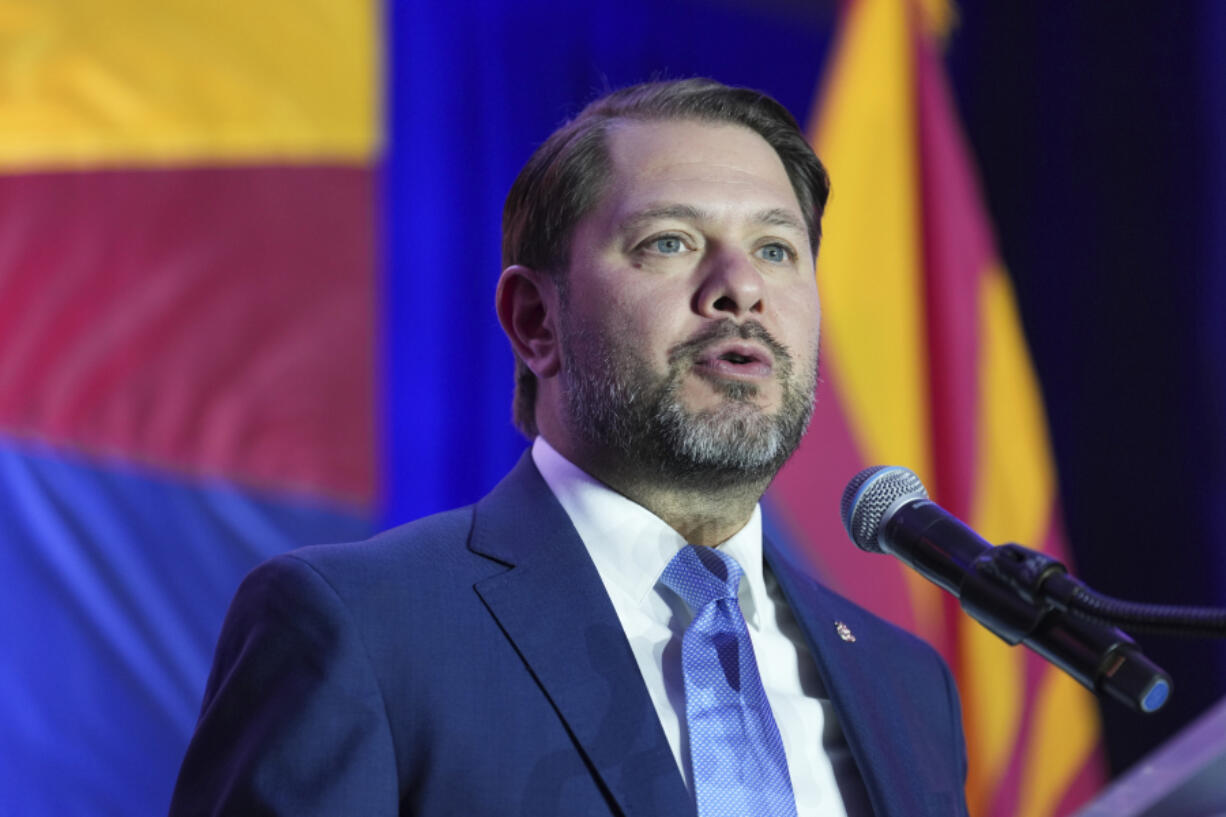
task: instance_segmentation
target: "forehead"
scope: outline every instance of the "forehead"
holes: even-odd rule
[[[608,185],[602,208],[608,216],[631,210],[662,201],[694,204],[722,215],[735,215],[737,211],[758,212],[765,208],[786,208],[800,218],[800,207],[786,171],[775,150],[755,131],[737,124],[679,120],[658,121],[625,121],[614,124],[608,133],[606,145],[610,162]]]

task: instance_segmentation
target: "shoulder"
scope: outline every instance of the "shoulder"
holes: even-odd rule
[[[365,593],[379,588],[402,589],[411,578],[445,563],[463,559],[472,522],[472,507],[468,506],[421,519],[386,531],[366,540],[304,547],[272,557],[250,571],[239,586],[227,617],[227,624],[233,626],[236,618],[300,620],[304,608],[323,610],[345,606]]]
[[[526,452],[516,466],[484,497],[474,504],[428,516],[387,530],[363,541],[308,546],[275,558],[257,570],[289,569],[292,561],[309,567],[331,583],[384,583],[394,579],[412,579],[418,583],[437,577],[488,573],[492,563],[512,563],[510,559],[499,559],[502,541],[534,538],[536,529],[544,525],[558,526],[557,513],[549,513],[557,504],[529,457]],[[526,520],[531,523],[526,530],[520,523]]]
[[[454,561],[466,550],[473,524],[474,506],[470,505],[419,519],[384,531],[363,541],[315,545],[294,550],[273,559],[271,563],[298,562],[308,566],[326,578],[359,577],[387,578],[387,571],[417,570],[441,561]]]
[[[263,562],[246,576],[235,597],[234,605],[255,606],[266,616],[282,607],[288,610],[311,608],[347,618],[360,625],[374,623],[394,610],[401,617],[434,608],[449,598],[470,594],[474,582],[507,568],[469,550],[475,506],[468,506],[418,519],[361,541],[316,545],[290,551]]]
[[[413,616],[447,617],[466,610],[477,600],[473,587],[485,579],[507,571],[519,557],[538,549],[545,530],[560,528],[558,514],[565,516],[540,477],[527,454],[495,488],[477,503],[414,520],[361,541],[308,546],[276,556],[256,567],[242,582],[231,608],[275,615],[278,609],[310,608],[374,632]]]

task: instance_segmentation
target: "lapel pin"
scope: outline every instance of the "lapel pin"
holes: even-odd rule
[[[835,628],[837,633],[842,640],[849,643],[856,641],[856,637],[848,626],[843,621],[835,621]]]

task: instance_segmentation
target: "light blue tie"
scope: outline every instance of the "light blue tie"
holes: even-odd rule
[[[691,762],[699,817],[795,817],[797,813],[782,741],[762,685],[747,628],[736,597],[743,571],[733,558],[711,547],[687,546],[675,555],[661,575],[661,582],[680,596],[695,614],[682,640],[682,658]]]

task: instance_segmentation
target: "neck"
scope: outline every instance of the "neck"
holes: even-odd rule
[[[699,475],[681,479],[656,472],[644,473],[642,469],[610,457],[559,450],[570,460],[589,474],[617,492],[648,509],[661,518],[690,544],[709,546],[721,544],[746,525],[771,478],[746,474],[742,480],[726,474],[712,475],[708,480]]]

